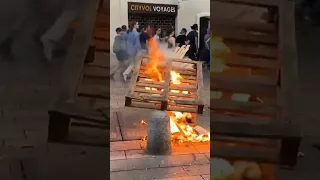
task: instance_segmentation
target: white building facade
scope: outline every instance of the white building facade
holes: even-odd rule
[[[199,28],[199,32],[200,38],[204,36],[205,32],[209,25],[210,9],[210,0],[111,0],[110,3],[110,44],[111,50],[113,44],[114,38],[116,34],[115,29],[124,25],[128,26],[128,22],[137,21],[141,24],[148,24],[155,28],[159,27],[163,29],[175,29],[175,33],[178,34],[182,28],[186,28],[189,33],[191,24],[198,24]]]

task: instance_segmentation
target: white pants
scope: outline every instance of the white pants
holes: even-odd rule
[[[60,16],[55,22],[51,28],[41,37],[41,40],[42,42],[47,41],[51,41],[56,42],[62,38],[68,29],[71,23],[75,20],[76,16],[76,12],[75,10],[71,10],[67,9],[69,10],[64,11]]]
[[[130,58],[129,61],[131,62],[127,69],[124,71],[123,75],[126,75],[127,76],[132,73],[132,71],[136,63],[137,57],[133,57],[135,58]]]

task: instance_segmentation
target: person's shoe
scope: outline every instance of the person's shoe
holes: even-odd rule
[[[123,78],[126,83],[127,80],[127,75],[125,74],[123,74]]]
[[[47,41],[42,41],[43,49],[44,54],[47,62],[50,63],[52,61],[53,55],[54,43],[50,41],[46,40]]]

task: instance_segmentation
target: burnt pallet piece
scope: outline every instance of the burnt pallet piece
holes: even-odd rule
[[[146,65],[148,61],[148,57],[143,57],[137,61],[130,84],[125,97],[125,106],[132,107],[162,110],[186,112],[202,114],[204,106],[203,99],[203,83],[202,66],[201,62],[187,61],[189,60],[174,59],[168,60],[163,64],[158,66],[159,70],[164,73],[164,77],[163,81],[153,81],[146,73],[147,68]],[[170,73],[173,71],[179,73],[182,78],[181,80],[181,84],[173,84]],[[188,66],[190,68],[184,68]]]
[[[97,18],[101,12],[106,14],[107,10],[100,8],[98,11],[99,2],[90,2],[87,8],[86,15],[77,30],[72,44],[70,47],[69,52],[66,58],[66,62],[63,68],[60,93],[54,106],[49,112],[49,121],[48,142],[57,143],[75,144],[92,146],[107,147],[110,135],[109,130],[109,115],[108,111],[110,102],[109,89],[109,54],[104,52],[98,52],[96,45],[92,45],[92,40],[96,38],[94,33],[97,28]],[[108,41],[109,33],[105,33],[104,41]]]
[[[294,25],[294,2],[285,0],[264,0],[260,1],[250,0],[211,0],[217,2],[262,7],[275,10],[277,19],[274,24],[257,22],[235,21],[212,17],[211,18],[212,35],[222,37],[226,46],[230,48],[231,53],[223,57],[228,68],[220,72],[211,72],[211,81],[210,88],[212,93],[210,106],[211,114],[211,132],[213,133],[211,155],[221,157],[233,159],[240,159],[279,164],[285,166],[295,166],[297,162],[297,156],[302,136],[299,128],[297,128],[299,123],[297,112],[298,112],[298,97],[297,58]],[[214,6],[210,9],[214,10]]]

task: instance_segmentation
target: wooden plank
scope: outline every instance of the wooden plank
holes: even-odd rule
[[[264,124],[255,124],[240,122],[233,122],[231,127],[229,122],[224,122],[212,120],[210,128],[211,128],[211,132],[217,135],[229,136],[238,137],[258,138],[277,139],[294,139],[299,140],[301,139],[301,135],[299,129],[295,127],[290,124],[279,123],[279,122]]]
[[[257,86],[261,85],[261,86],[265,85],[266,86],[274,86],[276,89],[277,82],[277,78],[276,74],[273,76],[254,75],[249,75],[237,76],[229,74],[228,74],[225,72],[218,73],[214,72],[211,72],[210,75],[211,81],[223,81],[237,85],[237,84],[246,85],[253,85],[253,84]]]
[[[89,78],[105,79],[109,79],[110,78],[109,69],[102,67],[87,65],[83,68],[83,76]]]
[[[92,63],[88,63],[88,65],[101,67],[109,69],[108,68],[110,69],[110,55],[109,53],[105,53],[95,52],[95,58],[93,62]]]
[[[272,24],[265,23],[259,22],[254,22],[238,21],[230,19],[223,19],[219,18],[211,17],[212,21],[212,25],[214,25],[214,29],[219,28],[219,26],[226,27],[224,26],[230,27],[236,29],[241,29],[257,31],[272,33],[276,36],[277,36],[276,32],[276,26]]]
[[[165,72],[165,79],[163,93],[163,98],[164,98],[161,103],[161,108],[162,110],[166,110],[168,106],[168,100],[170,88],[169,90],[170,83],[171,75],[170,76],[172,65],[172,61],[167,61],[166,66],[167,64],[167,68]]]
[[[49,112],[59,112],[59,113],[67,115],[69,117],[79,119],[83,119],[87,121],[100,122],[106,122],[107,120],[100,112],[91,109],[78,104],[79,103],[74,102],[72,103],[60,103],[55,105],[54,109]]]
[[[197,65],[197,80],[198,84],[196,85],[198,85],[196,95],[197,95],[197,99],[196,102],[198,102],[198,113],[201,114],[203,113],[204,105],[204,96],[203,92],[204,90],[203,79],[202,62],[198,62]]]
[[[241,160],[258,162],[263,163],[261,162],[267,163],[271,163],[275,164],[279,163],[278,152],[276,151],[260,150],[256,148],[252,148],[230,147],[220,147],[212,145],[210,152],[211,156],[212,157],[225,158],[231,160]]]
[[[88,84],[81,83],[78,91],[78,95],[83,96],[85,96],[95,98],[109,99],[110,97],[110,87],[106,85],[104,86]]]
[[[250,112],[254,113],[271,114],[275,114],[278,112],[279,108],[274,104],[267,104],[255,102],[244,102],[228,100],[219,99],[215,99],[211,98],[210,101],[210,109],[217,110],[217,111],[221,110],[225,110],[231,112],[244,112],[242,113]]]
[[[265,69],[269,69],[274,70],[279,68],[279,65],[277,61],[270,60],[262,58],[257,58],[241,56],[239,55],[233,54],[224,58],[226,65],[231,66],[241,67],[254,68]]]
[[[223,80],[215,80],[211,78],[210,87],[211,91],[219,91],[237,93],[242,93],[254,95],[259,96],[267,96],[276,97],[277,91],[277,90],[275,86],[261,85],[258,86],[254,84],[234,84],[231,82],[226,82]]]
[[[299,92],[298,65],[296,44],[295,37],[295,28],[294,11],[295,7],[293,2],[287,1],[283,1],[283,5],[281,6],[280,13],[280,44],[279,48],[281,49],[280,59],[281,69],[281,89],[280,93],[281,101],[283,108],[281,115],[282,120],[289,122],[298,123],[301,121],[297,118],[301,116],[297,115],[299,111],[299,96],[300,98]]]
[[[215,35],[219,36],[226,40],[230,39],[231,40],[243,41],[255,43],[260,44],[265,44],[276,45],[278,41],[277,36],[276,36],[273,34],[268,34],[259,32],[254,32],[238,28],[236,34],[233,27],[229,27],[213,26],[215,27],[211,32]]]
[[[94,109],[94,110],[105,107],[109,108],[110,106],[110,100],[108,99],[103,99],[91,97],[82,96],[78,96],[75,102],[79,105],[77,106],[82,106],[83,108]]]
[[[110,43],[109,41],[95,40],[92,42],[94,43],[96,47],[96,51],[99,52],[105,52],[110,53]]]
[[[254,46],[243,42],[239,43],[234,42],[234,41],[227,40],[223,41],[226,43],[227,47],[229,47],[233,53],[241,55],[245,55],[250,57],[262,57],[272,59],[276,59],[278,55],[278,51],[276,47],[263,45],[256,45]]]
[[[230,125],[235,122],[242,123],[259,124],[267,124],[275,120],[270,118],[264,117],[258,117],[242,115],[234,115],[220,114],[213,111],[210,111],[210,121],[222,122],[226,122],[230,123]]]

